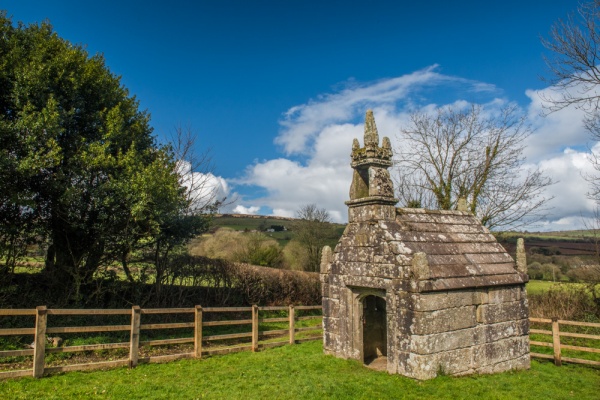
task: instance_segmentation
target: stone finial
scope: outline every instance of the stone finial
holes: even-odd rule
[[[382,148],[385,149],[389,149],[391,152],[391,143],[389,138],[387,137],[383,137],[382,142]]]
[[[367,110],[365,121],[364,130],[364,144],[366,148],[379,148],[379,137],[374,117],[372,110]]]
[[[460,211],[468,211],[468,207],[467,202],[465,197],[461,197],[458,199],[457,206],[457,210]]]
[[[369,164],[383,168],[387,168],[392,166],[392,149],[390,140],[386,137],[383,138],[381,148],[379,145],[379,137],[372,109],[368,110],[366,114],[364,128],[364,146],[362,149],[357,139],[353,139],[351,158],[353,168],[360,165],[366,166]]]
[[[324,246],[322,250],[321,260],[320,267],[320,273],[325,274],[329,273],[329,269],[332,259],[332,251],[331,247],[328,246]]]
[[[418,280],[425,280],[430,278],[430,270],[426,256],[426,254],[422,252],[418,252],[414,254],[412,261],[412,278]]]
[[[520,272],[526,274],[527,272],[527,265],[525,248],[524,243],[524,239],[522,238],[518,238],[517,240],[516,257],[516,269]]]
[[[379,143],[379,138],[372,109],[366,112],[364,128],[364,147],[360,147],[358,140],[354,139],[352,146],[351,165],[354,170],[349,194],[351,199],[346,203],[349,207],[349,221],[391,220],[395,218],[395,205],[398,201],[394,196],[393,184],[388,169],[393,164],[391,143],[388,137],[384,137],[380,148]]]

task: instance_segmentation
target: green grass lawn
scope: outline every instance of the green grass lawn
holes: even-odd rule
[[[527,293],[530,294],[540,294],[549,290],[552,286],[558,284],[556,283],[551,281],[531,280],[526,284]]]
[[[0,399],[82,399],[95,398],[118,399],[341,399],[554,399],[597,399],[600,388],[600,370],[584,366],[568,365],[557,367],[548,362],[533,361],[531,370],[498,374],[455,378],[443,376],[422,383],[400,376],[369,370],[357,362],[339,359],[323,354],[320,341],[277,348],[255,353],[245,352],[211,357],[201,360],[183,360],[166,364],[141,365],[132,370],[123,368],[106,371],[88,372],[74,372],[39,379],[25,378],[0,382]]]
[[[554,288],[580,286],[583,290],[584,285],[580,283],[564,282],[558,282],[535,280],[531,280],[526,284],[527,294],[540,294],[549,290],[554,287]]]

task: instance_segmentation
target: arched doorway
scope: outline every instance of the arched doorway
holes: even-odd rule
[[[362,325],[363,333],[363,362],[368,365],[375,363],[380,364],[387,364],[387,324],[386,303],[385,298],[373,295],[368,295],[362,299],[363,307]]]

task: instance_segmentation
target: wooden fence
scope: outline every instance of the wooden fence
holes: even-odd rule
[[[140,363],[162,362],[185,358],[200,358],[204,355],[221,354],[245,350],[258,351],[259,349],[322,339],[322,335],[296,339],[295,333],[321,329],[321,325],[296,328],[296,321],[319,318],[321,316],[296,316],[296,310],[321,310],[321,306],[259,307],[255,305],[251,307],[207,307],[160,309],[144,309],[134,305],[131,310],[127,309],[49,309],[43,306],[32,309],[0,309],[0,316],[35,316],[35,328],[22,328],[0,329],[0,336],[19,335],[34,335],[33,349],[0,351],[0,357],[33,356],[33,369],[0,372],[0,379],[26,376],[41,377],[46,374],[79,370],[87,370],[125,366],[133,368]],[[59,347],[47,347],[46,335],[53,334],[103,332],[130,331],[130,342],[95,344]],[[127,359],[60,366],[46,366],[45,355],[52,353],[78,352],[96,350],[122,349],[129,348],[129,355]],[[115,325],[60,327],[48,327],[48,317],[53,315],[73,316],[122,315],[131,315],[130,325]],[[140,357],[139,352],[140,346],[172,345],[194,343],[194,352],[155,356]],[[140,341],[140,330],[180,329],[193,328],[193,337]],[[152,314],[194,314],[194,322],[147,324],[142,324],[142,316]],[[225,326],[228,325],[252,325],[251,332],[213,335],[203,335],[203,327]],[[251,318],[207,321],[203,320],[203,315],[209,313],[246,313],[251,313]],[[251,339],[250,343],[239,344],[232,346],[212,348],[203,348],[203,343],[230,339]],[[259,323],[288,322],[290,326],[286,329],[259,331]],[[272,311],[287,312],[287,317],[263,318],[259,316],[259,311]],[[287,340],[264,343],[259,343],[259,338],[288,335]]]
[[[555,365],[561,366],[562,361],[576,363],[600,366],[600,362],[596,361],[577,358],[562,357],[561,353],[561,349],[566,349],[594,353],[600,353],[600,348],[594,348],[562,344],[560,338],[563,337],[568,337],[597,340],[600,340],[600,335],[595,335],[571,332],[564,332],[560,330],[560,325],[588,327],[595,328],[600,328],[600,323],[591,323],[574,321],[560,320],[556,318],[549,319],[545,318],[530,318],[530,322],[545,324],[551,324],[551,330],[535,329],[530,329],[530,334],[552,335],[552,342],[530,341],[530,345],[548,347],[553,348],[553,355],[530,352],[531,357],[550,359],[554,361]]]
[[[321,335],[297,339],[295,333],[321,329],[321,325],[296,328],[296,321],[319,318],[321,316],[296,316],[296,310],[321,310],[321,306],[255,307],[207,307],[159,309],[144,309],[134,305],[131,310],[127,309],[49,309],[43,306],[32,309],[0,309],[0,316],[31,316],[36,318],[34,328],[20,328],[0,329],[0,336],[13,336],[34,335],[33,349],[0,351],[0,358],[5,357],[33,356],[33,368],[0,372],[0,379],[27,376],[40,377],[45,374],[81,370],[89,370],[125,366],[133,368],[140,363],[165,362],[183,358],[200,358],[204,355],[219,354],[248,350],[255,352],[260,349],[321,339]],[[562,361],[600,366],[600,361],[562,357],[561,349],[600,353],[600,349],[595,348],[561,344],[560,337],[567,337],[600,340],[600,335],[595,335],[560,331],[560,325],[600,328],[600,323],[591,323],[541,318],[529,318],[532,323],[551,324],[551,330],[530,329],[530,334],[550,335],[553,342],[530,341],[531,345],[549,347],[553,348],[553,355],[531,352],[531,357],[552,359],[557,366],[561,366]],[[87,333],[98,332],[117,332],[129,331],[130,342],[94,344],[58,347],[47,347],[46,335],[53,334]],[[46,354],[118,349],[129,349],[129,355],[127,359],[58,366],[46,366],[45,359]],[[48,319],[50,315],[78,316],[130,315],[131,323],[127,325],[76,326],[72,327],[48,327]],[[154,356],[140,357],[139,350],[141,346],[176,345],[194,343],[194,352]],[[144,330],[176,329],[193,328],[193,337],[140,341],[140,332]],[[142,324],[142,316],[153,314],[194,314],[193,322]],[[203,335],[203,327],[228,326],[233,325],[251,325],[251,332],[211,335]],[[203,315],[209,313],[246,313],[250,313],[250,319],[204,320]],[[203,343],[233,339],[250,339],[249,343],[211,348],[204,348]],[[267,330],[259,331],[259,323],[285,322],[289,324],[287,329]],[[287,312],[287,317],[260,318],[260,311],[272,311]],[[259,338],[284,336],[288,336],[286,340],[259,343]]]

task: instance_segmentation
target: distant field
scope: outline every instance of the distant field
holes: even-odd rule
[[[589,231],[573,231],[570,235],[566,232],[532,233],[499,232],[494,234],[499,242],[504,246],[509,253],[514,254],[516,246],[517,239],[523,237],[527,251],[534,247],[542,249],[547,249],[552,255],[557,249],[560,255],[573,256],[583,256],[592,257],[597,254],[597,246],[593,237]]]
[[[290,218],[242,215],[236,216],[224,214],[220,215],[214,217],[211,223],[211,232],[219,228],[228,228],[238,231],[242,231],[246,230],[251,231],[255,230],[260,231],[278,241],[280,245],[285,246],[294,236],[293,227],[294,219]],[[333,223],[339,238],[341,236],[345,228],[344,224]],[[273,226],[283,226],[287,229],[285,231],[271,232],[264,232]],[[334,245],[335,243],[330,244]]]
[[[498,232],[496,236],[502,236],[506,238],[511,238],[515,240],[520,237],[522,237],[526,240],[540,240],[545,241],[549,240],[568,241],[588,241],[600,236],[600,233],[593,230],[574,230],[572,231],[537,232]]]

